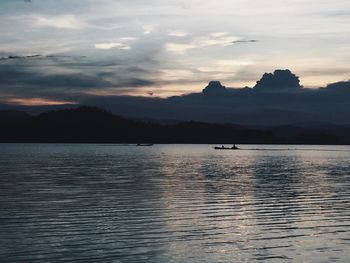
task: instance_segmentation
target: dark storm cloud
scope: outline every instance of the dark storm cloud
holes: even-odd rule
[[[83,96],[91,90],[95,90],[126,88],[134,88],[152,86],[157,85],[156,81],[150,80],[145,77],[149,72],[149,69],[138,66],[131,66],[121,61],[104,61],[102,62],[90,60],[84,56],[69,56],[55,55],[45,56],[37,55],[29,56],[11,55],[3,58],[0,62],[0,91],[2,95],[6,94],[17,97],[34,97],[39,95],[53,98],[56,96],[62,99],[69,97],[73,94]],[[40,59],[40,61],[33,61],[34,58]]]
[[[47,63],[50,63],[50,65],[54,65],[65,68],[69,69],[88,70],[93,70],[97,72],[103,70],[107,68],[120,67],[127,67],[129,63],[124,60],[120,59],[112,58],[107,58],[103,60],[99,60],[88,58],[87,56],[67,55],[49,55],[44,58],[47,58]]]
[[[261,79],[256,83],[255,88],[259,89],[270,90],[292,89],[297,89],[301,88],[299,77],[298,77],[289,70],[277,70],[272,73],[265,73]]]
[[[112,82],[108,81],[102,77],[106,74],[87,75],[82,73],[76,74],[54,74],[46,75],[39,72],[29,71],[25,71],[18,69],[12,69],[7,67],[3,71],[0,65],[0,85],[5,85],[21,87],[24,92],[29,89],[34,89],[47,88],[48,93],[50,93],[50,87],[55,88],[59,87],[63,89],[72,90],[84,90],[87,88],[97,88],[120,87],[132,87],[149,86],[154,84],[152,81],[135,78],[129,78],[116,80]]]
[[[42,57],[42,55],[38,54],[34,54],[36,55],[19,56],[15,55],[11,55],[3,57],[0,57],[0,61],[10,60],[21,59],[28,59]]]
[[[227,93],[227,91],[226,87],[222,85],[219,81],[211,81],[203,90],[203,94],[208,95],[223,95]]]
[[[0,65],[0,84],[5,85],[15,86],[19,86],[23,85],[24,91],[27,87],[25,86],[34,86],[38,87],[41,86],[49,88],[50,87],[65,87],[69,88],[80,87],[80,88],[96,86],[98,87],[108,85],[108,82],[104,81],[97,77],[86,75],[82,73],[78,74],[45,74],[44,68],[42,71],[37,71],[26,66],[22,67],[18,65],[14,65],[10,66],[8,65],[4,66]]]

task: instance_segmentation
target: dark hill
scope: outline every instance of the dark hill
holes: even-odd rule
[[[0,111],[0,121],[6,120],[23,119],[30,118],[30,115],[25,112],[17,110],[3,110],[5,111]]]
[[[200,122],[182,122],[166,123],[146,121],[136,121],[117,116],[112,113],[96,107],[81,107],[74,109],[70,109],[46,112],[36,116],[31,116],[19,113],[10,115],[0,112],[0,116],[9,116],[1,119],[0,142],[38,142],[42,143],[46,142],[55,143],[143,143],[147,142],[154,143],[217,143],[221,144],[225,143],[230,144],[237,143],[270,144],[274,143],[333,144],[347,143],[348,141],[339,139],[332,129],[319,131],[314,129],[293,127],[277,127],[274,129],[269,129],[247,128],[242,126],[230,124],[212,124]]]

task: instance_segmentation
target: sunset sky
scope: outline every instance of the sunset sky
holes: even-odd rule
[[[324,86],[332,82],[350,79],[350,0],[261,0],[257,1],[247,0],[131,0],[0,0],[0,102],[29,105],[71,103],[85,95],[108,96],[115,95],[158,96],[162,97],[197,92],[203,89],[210,80],[220,80],[225,86],[232,87],[253,86],[264,72],[288,68],[299,76],[303,85],[312,88]]]

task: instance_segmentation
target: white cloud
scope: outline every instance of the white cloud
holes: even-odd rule
[[[109,43],[97,43],[94,45],[96,49],[108,50],[113,48],[117,48],[121,50],[127,50],[132,48],[128,45],[124,43],[115,42],[111,42]]]
[[[196,77],[194,73],[190,70],[178,69],[164,69],[160,71],[160,73],[162,78],[167,80],[168,81],[174,81],[184,79],[192,79]]]
[[[31,17],[31,21],[32,19],[35,26],[42,27],[52,27],[56,28],[75,29],[79,29],[83,28],[87,26],[87,24],[79,20],[76,16],[72,15],[49,16],[48,16],[36,15]]]
[[[182,54],[187,52],[189,50],[199,48],[204,48],[213,46],[217,46],[224,47],[232,45],[234,41],[241,39],[235,36],[228,36],[224,35],[226,36],[216,37],[198,37],[193,39],[188,43],[167,43],[165,47],[166,47],[166,51],[176,53]]]
[[[149,25],[143,25],[142,27],[144,35],[145,34],[149,34],[153,32],[154,31],[154,27]]]
[[[137,40],[137,38],[133,37],[122,37],[117,39],[110,41],[112,42],[105,42],[97,43],[94,45],[96,49],[108,50],[110,49],[117,48],[121,50],[127,50],[131,49],[130,42],[133,41]]]
[[[174,30],[176,31],[169,31],[168,35],[170,36],[179,37],[184,37],[188,35],[188,33],[182,31],[178,31]]]
[[[196,46],[191,44],[185,44],[171,43],[167,43],[166,46],[166,51],[176,53],[182,54],[191,49],[196,48]]]
[[[201,47],[216,46],[214,45],[224,46],[228,46],[232,45],[233,42],[239,40],[239,38],[234,36],[225,36],[221,37],[214,38],[206,37],[196,38],[194,42],[196,46]]]
[[[243,66],[247,66],[254,65],[255,63],[255,61],[248,59],[233,59],[231,60],[218,60],[215,62],[213,63],[216,64],[218,66],[226,67]]]
[[[221,37],[229,35],[229,32],[214,32],[216,33],[212,33],[211,36],[214,37]]]
[[[120,38],[120,40],[125,41],[133,41],[138,39],[139,38],[131,37],[124,37]]]

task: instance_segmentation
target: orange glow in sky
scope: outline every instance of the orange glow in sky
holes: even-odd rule
[[[63,101],[51,100],[43,98],[8,98],[10,99],[6,99],[5,102],[7,104],[13,105],[30,106],[46,106],[70,104],[76,104],[76,102],[70,101]]]

